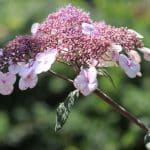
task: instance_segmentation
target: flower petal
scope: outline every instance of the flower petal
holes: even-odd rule
[[[5,95],[10,95],[13,91],[14,88],[12,84],[2,84],[0,81],[0,94]]]
[[[78,89],[79,89],[81,93],[85,96],[89,95],[90,93],[94,91],[97,87],[97,81],[96,76],[97,78],[97,72],[95,68],[96,67],[89,67],[91,68],[81,69],[81,70],[79,74],[74,80],[74,86]]]
[[[119,58],[119,63],[120,67],[124,70],[128,77],[133,78],[135,78],[140,71],[140,64],[137,63],[130,59],[126,56],[123,54],[121,54]]]
[[[150,49],[146,47],[142,47],[144,48],[138,48],[139,50],[140,51],[144,53],[144,59],[148,61],[150,61]]]
[[[35,35],[38,29],[40,24],[38,23],[34,23],[31,27],[31,32],[34,36]]]

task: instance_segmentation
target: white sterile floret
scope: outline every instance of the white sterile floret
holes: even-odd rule
[[[81,70],[79,74],[75,79],[74,82],[74,86],[85,96],[89,95],[90,93],[94,91],[97,87],[97,77],[96,79],[97,75],[97,69],[96,71],[95,67],[89,67],[91,68],[81,69]]]
[[[27,88],[31,88],[35,87],[36,83],[37,85],[38,78],[35,72],[35,61],[31,60],[30,59],[29,63],[26,64],[22,66],[19,72],[20,77],[21,77],[19,81],[19,89],[22,90],[26,90]]]
[[[19,83],[19,89],[21,90],[25,90],[29,88],[34,88],[36,85],[38,81],[38,78],[36,74],[32,71],[28,74],[29,75],[23,78],[20,78]]]
[[[12,74],[9,72],[6,73],[0,72],[0,94],[4,95],[8,95],[12,93],[14,88],[13,86],[16,80],[16,76],[13,74]]]
[[[138,48],[140,52],[141,51],[144,55],[144,59],[148,61],[150,61],[150,48],[144,47],[140,48]]]
[[[92,35],[95,31],[96,29],[95,28],[92,24],[86,23],[82,23],[82,33],[88,35]]]
[[[19,63],[21,64],[17,63],[9,63],[8,69],[10,73],[14,74],[18,74],[20,72],[21,68],[24,64],[25,63]]]
[[[56,49],[48,48],[47,50],[41,53],[38,53],[36,57],[35,66],[35,73],[38,74],[43,73],[41,72],[46,72],[50,69],[52,64],[55,62],[57,54],[57,50]]]
[[[138,52],[134,50],[132,50],[128,52],[129,57],[137,63],[140,63],[141,62],[141,58]]]
[[[140,64],[137,63],[133,60],[129,58],[125,55],[124,54],[120,54],[119,59],[119,64],[120,66],[125,72],[129,78],[135,78],[138,74],[140,71]]]

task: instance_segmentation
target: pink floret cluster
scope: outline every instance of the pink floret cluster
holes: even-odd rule
[[[120,66],[127,76],[131,78],[135,78],[137,76],[141,76],[140,67],[141,58],[137,50],[138,50],[144,54],[144,58],[149,61],[150,59],[150,49],[145,47],[142,42],[143,36],[137,32],[131,29],[124,27],[117,28],[113,26],[108,25],[104,22],[93,22],[90,17],[89,14],[80,9],[78,9],[68,4],[65,8],[62,8],[57,11],[51,14],[41,23],[34,23],[31,28],[31,35],[18,36],[13,40],[8,43],[4,49],[0,49],[0,94],[5,95],[10,95],[13,91],[13,86],[16,80],[16,75],[20,76],[19,83],[19,89],[24,90],[35,87],[38,81],[38,75],[51,69],[51,65],[56,61],[64,62],[72,66],[76,70],[77,76],[74,80],[74,85],[83,95],[87,96],[96,89],[98,85],[97,80],[97,68],[109,67],[116,66]]]

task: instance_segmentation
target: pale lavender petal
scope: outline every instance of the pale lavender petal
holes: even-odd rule
[[[128,77],[133,78],[135,78],[138,73],[139,71],[140,73],[140,64],[136,63],[132,60],[128,58],[128,57],[123,54],[121,54],[119,58],[119,63],[120,67],[124,70]]]
[[[19,74],[22,78],[26,78],[30,73],[31,75],[31,72],[33,72],[35,68],[34,69],[34,65],[35,61],[32,61],[28,63],[24,65],[23,64],[19,72]]]
[[[97,77],[97,69],[96,71],[95,67],[91,67],[87,69],[86,68],[88,79],[88,83],[92,83],[98,80],[96,79]]]
[[[141,58],[138,52],[134,50],[132,50],[128,52],[129,57],[134,61],[137,63],[140,63],[141,62]]]
[[[36,74],[40,74],[40,73],[48,71],[51,67],[51,66],[54,62],[56,59],[57,54],[57,50],[49,48],[47,50],[42,53],[38,53],[36,57],[36,61],[35,65],[34,69],[35,67],[35,72]]]
[[[37,33],[38,29],[40,24],[38,23],[34,23],[31,28],[31,32],[33,35]]]
[[[19,73],[20,69],[21,69],[21,65],[15,64],[10,64],[8,68],[9,72],[13,74],[15,74]]]
[[[94,91],[97,87],[97,81],[96,76],[97,78],[97,72],[95,68],[96,67],[92,67],[85,69],[81,69],[81,70],[79,74],[75,79],[74,82],[74,86],[79,90],[80,90],[81,93],[85,96],[89,95],[90,93]]]
[[[5,76],[6,74],[5,79],[8,84],[12,84],[13,85],[16,81],[16,75],[9,72],[5,73]]]
[[[144,59],[148,61],[150,61],[150,48],[144,47],[143,48],[139,48],[139,52],[140,50],[144,55]]]
[[[82,23],[82,33],[88,35],[93,35],[91,34],[95,31],[95,27],[91,24],[86,23]]]
[[[29,87],[30,88],[34,88],[36,85],[38,81],[38,77],[36,75],[33,79],[32,77],[32,81],[31,79],[28,85]]]
[[[34,71],[31,71],[30,74],[27,74],[29,75],[24,78],[22,76],[19,82],[19,89],[24,90],[26,90],[28,88],[32,88],[36,86],[38,79],[38,78]]]
[[[127,77],[134,78],[135,78],[140,71],[140,64],[132,63],[131,67],[125,70],[125,73],[129,76]]]
[[[98,86],[97,81],[93,82],[92,84],[88,84],[88,88],[90,92],[94,91],[97,87]]]
[[[2,84],[0,81],[0,94],[5,95],[10,95],[13,91],[14,88],[12,84]]]
[[[19,83],[19,89],[22,90],[26,90],[28,87],[28,85],[27,85],[25,80],[22,78],[20,78]]]
[[[125,70],[129,67],[130,63],[130,61],[128,57],[123,54],[120,54],[119,59],[119,64],[122,69]]]

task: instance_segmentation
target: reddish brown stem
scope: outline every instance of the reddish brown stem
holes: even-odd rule
[[[149,127],[148,127],[140,120],[136,117],[130,113],[123,107],[121,106],[117,103],[111,98],[102,91],[99,89],[97,89],[93,92],[99,97],[103,99],[101,100],[103,100],[110,105],[116,110],[120,113],[126,118],[138,126],[146,131],[150,131]]]

